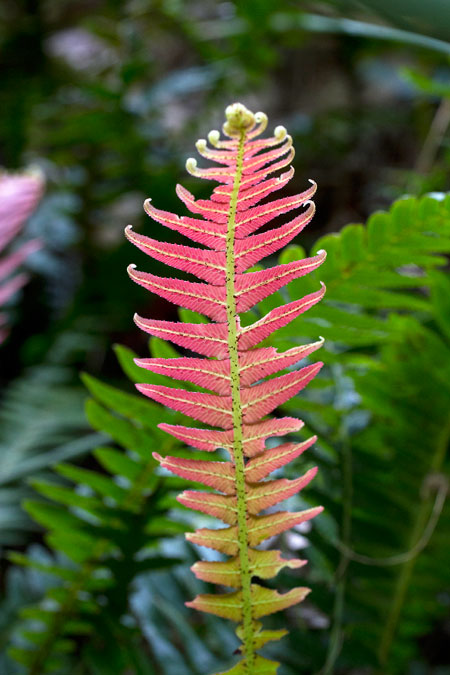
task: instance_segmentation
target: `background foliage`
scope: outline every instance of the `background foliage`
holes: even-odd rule
[[[132,383],[150,376],[133,365],[132,353],[146,354],[145,337],[132,325],[132,313],[173,320],[175,309],[127,281],[126,264],[150,262],[125,243],[122,230],[129,221],[141,231],[148,227],[141,204],[150,195],[161,209],[177,210],[174,187],[177,180],[202,196],[183,168],[197,138],[221,123],[224,106],[236,99],[268,113],[272,124],[287,125],[297,150],[293,190],[303,189],[309,175],[319,183],[316,219],[296,244],[281,255],[282,263],[323,247],[329,255],[319,274],[329,289],[325,301],[275,336],[280,349],[322,334],[327,340],[322,377],[287,407],[321,437],[315,450],[291,468],[295,474],[316,463],[321,473],[304,497],[327,508],[312,530],[287,533],[278,544],[288,553],[299,550],[311,561],[303,575],[314,591],[309,602],[270,622],[289,626],[291,636],[274,648],[273,657],[283,661],[282,675],[382,673],[421,675],[450,673],[448,649],[450,615],[448,465],[450,390],[450,286],[447,261],[450,250],[449,152],[450,92],[448,3],[397,0],[249,2],[114,0],[20,0],[0,5],[0,164],[9,170],[38,164],[47,176],[47,191],[37,213],[28,221],[23,240],[39,237],[45,245],[27,261],[32,281],[9,307],[13,330],[0,356],[0,498],[2,597],[0,604],[0,671],[6,675],[32,673],[205,675],[230,665],[237,642],[225,622],[192,614],[182,603],[204,589],[187,568],[200,553],[186,544],[180,532],[200,522],[173,501],[182,481],[155,475],[151,450],[166,451],[173,440],[157,431],[155,422],[175,415],[133,394]],[[287,292],[293,299],[318,286],[319,275],[291,283]],[[284,588],[299,584],[299,576],[285,574],[280,581]],[[153,223],[151,234],[157,238],[176,237]],[[158,356],[168,347],[154,340],[149,349]],[[170,454],[189,452],[173,446]]]

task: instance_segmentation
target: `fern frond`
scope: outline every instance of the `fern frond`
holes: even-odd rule
[[[162,555],[157,548],[160,538],[186,531],[186,525],[168,516],[168,510],[174,501],[169,492],[173,487],[169,484],[162,486],[154,471],[156,463],[151,454],[151,447],[165,447],[161,443],[162,434],[155,426],[155,420],[177,421],[172,415],[153,403],[120,391],[85,375],[85,382],[93,397],[87,401],[86,412],[93,429],[109,436],[121,447],[107,446],[98,447],[92,452],[97,465],[86,468],[67,463],[57,464],[55,474],[34,480],[32,484],[41,500],[29,499],[23,504],[30,516],[46,530],[45,540],[55,555],[54,560],[41,563],[31,557],[13,553],[10,557],[15,562],[55,577],[58,582],[51,587],[38,605],[26,608],[22,613],[23,620],[19,634],[14,637],[10,656],[25,666],[28,675],[45,675],[56,672],[72,672],[74,651],[78,648],[92,649],[98,639],[113,644],[118,640],[131,650],[138,633],[127,625],[131,584],[141,573],[172,567],[179,559]],[[121,362],[127,361],[130,369],[133,357],[123,348],[117,347]],[[165,449],[174,448],[176,441],[167,439]],[[117,672],[124,672],[130,663],[124,663],[120,669],[117,661]]]
[[[430,286],[432,270],[446,264],[446,254],[450,254],[450,197],[446,196],[441,202],[427,195],[421,199],[409,198],[397,200],[387,212],[378,212],[370,216],[366,225],[346,225],[339,233],[326,235],[316,243],[313,250],[327,248],[327,259],[319,273],[327,287],[326,297],[319,310],[313,307],[304,321],[293,321],[289,327],[277,331],[273,342],[280,348],[292,344],[293,337],[313,337],[319,332],[328,340],[332,340],[348,348],[368,347],[388,342],[396,333],[388,318],[393,313],[416,312],[426,320],[430,319],[432,310],[425,293]],[[318,282],[318,274],[313,271],[311,275],[290,284],[288,292],[292,299],[315,288]],[[285,250],[278,261],[284,265],[304,254],[298,245]],[[333,358],[328,351],[323,357]]]
[[[81,387],[71,385],[68,376],[71,372],[57,365],[46,363],[32,369],[21,378],[13,382],[3,393],[0,420],[0,547],[8,547],[24,544],[36,527],[21,507],[21,500],[31,497],[32,491],[27,484],[30,478],[40,477],[56,463],[69,460],[86,453],[102,440],[100,434],[89,432],[83,409],[84,393]]]
[[[282,511],[266,514],[260,513],[298,492],[314,477],[314,470],[295,480],[261,480],[314,443],[314,437],[301,445],[285,444],[274,450],[265,448],[266,439],[300,428],[302,423],[293,419],[264,419],[276,408],[303,388],[321,368],[320,362],[266,381],[260,379],[293,365],[319,347],[321,342],[280,353],[270,348],[254,349],[260,342],[317,303],[323,295],[325,287],[273,310],[253,324],[243,327],[239,316],[273,295],[284,286],[318,268],[325,259],[325,252],[260,271],[247,271],[253,265],[291,241],[311,219],[315,210],[310,200],[316,189],[315,183],[300,194],[268,201],[263,200],[285,185],[292,175],[292,169],[276,178],[271,174],[289,165],[293,156],[292,140],[281,126],[270,139],[255,140],[264,130],[268,120],[262,112],[255,115],[238,103],[226,108],[225,141],[214,130],[209,136],[213,149],[202,139],[196,144],[200,154],[220,165],[214,168],[199,169],[194,159],[187,160],[187,170],[194,176],[219,182],[209,200],[197,200],[180,185],[176,192],[190,211],[202,217],[180,216],[155,208],[148,199],[144,206],[150,218],[212,250],[161,243],[127,229],[127,237],[142,250],[158,260],[202,279],[203,283],[160,277],[129,267],[130,277],[138,284],[169,301],[212,319],[212,323],[183,323],[150,320],[136,316],[136,324],[150,335],[165,339],[214,360],[187,357],[137,360],[138,365],[154,372],[189,382],[214,393],[173,388],[164,385],[139,383],[135,386],[147,397],[217,429],[193,428],[163,424],[161,428],[195,448],[210,451],[225,447],[230,457],[230,462],[171,457],[154,454],[161,466],[180,476],[213,488],[218,492],[185,492],[178,498],[181,503],[219,518],[228,526],[221,529],[204,528],[187,535],[189,541],[232,557],[228,561],[196,564],[193,569],[197,577],[236,589],[226,594],[197,596],[188,606],[239,622],[237,633],[242,642],[243,660],[228,673],[275,673],[278,665],[255,653],[268,641],[279,639],[285,632],[264,632],[258,619],[302,601],[309,591],[300,587],[282,595],[255,582],[255,577],[272,578],[282,567],[300,567],[304,561],[283,560],[278,553],[258,550],[259,543],[319,514],[321,506],[296,513]],[[274,218],[303,206],[307,208],[287,224],[256,234]]]
[[[360,621],[352,626],[353,638],[370,654],[370,660],[393,673],[402,673],[418,651],[417,638],[432,630],[432,625],[447,613],[440,598],[450,587],[447,561],[449,556],[448,531],[450,520],[448,453],[450,446],[450,345],[432,331],[407,318],[396,321],[396,339],[383,349],[379,365],[364,375],[356,376],[357,389],[362,399],[362,406],[371,412],[373,423],[353,440],[353,481],[354,503],[351,546],[369,565],[361,564],[357,555],[350,572],[348,603],[360,609]],[[416,546],[422,540],[433,510],[436,524],[423,548]],[[383,520],[374,512],[373,504],[381,498],[383,502]],[[443,495],[441,510],[437,511],[437,493]],[[376,563],[381,559],[389,562],[385,565]]]
[[[446,611],[441,599],[449,586],[448,566],[449,548],[445,534],[449,521],[448,478],[450,353],[449,348],[450,284],[444,270],[435,269],[448,263],[444,252],[450,251],[450,195],[399,200],[386,212],[369,217],[368,226],[350,226],[319,241],[319,246],[328,241],[329,255],[321,270],[327,282],[327,295],[322,305],[327,321],[323,322],[313,308],[304,322],[295,322],[275,336],[275,344],[281,347],[317,330],[338,343],[339,353],[327,352],[323,358],[331,364],[322,388],[306,394],[309,398],[284,404],[285,413],[296,415],[301,407],[307,425],[320,431],[322,443],[328,437],[330,453],[318,455],[324,484],[308,494],[327,507],[328,529],[311,533],[311,559],[322,559],[327,586],[331,570],[347,568],[347,573],[338,579],[338,585],[335,616],[326,673],[345,666],[349,659],[357,666],[379,668],[382,672],[403,673],[412,661],[420,661],[419,640],[431,632]],[[332,614],[331,601],[324,593],[319,606],[323,614]],[[300,632],[291,634],[291,663],[293,663]],[[316,643],[314,671],[320,669],[324,660]],[[310,639],[311,653],[305,658],[305,672],[310,672],[313,651]],[[358,250],[366,269],[355,255],[351,261],[350,251]],[[280,262],[299,254],[294,248]],[[298,285],[292,293],[306,290]]]
[[[20,233],[24,223],[35,209],[42,195],[44,182],[41,173],[32,172],[19,174],[0,173],[0,254],[17,238]],[[27,281],[27,276],[22,273],[16,273],[17,269],[29,255],[41,246],[36,239],[23,244],[17,249],[0,259],[0,310],[7,302]],[[0,313],[0,343],[4,341],[8,333],[6,326],[6,315]]]

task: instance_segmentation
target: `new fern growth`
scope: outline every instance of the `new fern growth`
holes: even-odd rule
[[[273,471],[296,458],[315,442],[315,436],[301,443],[288,442],[266,449],[265,440],[300,430],[304,423],[291,417],[271,418],[266,416],[300,390],[316,375],[322,364],[315,363],[272,379],[271,375],[292,366],[319,348],[323,341],[295,347],[281,354],[271,347],[254,348],[276,330],[286,325],[323,298],[324,288],[275,309],[253,323],[243,326],[239,317],[291,281],[319,267],[326,256],[323,250],[313,257],[247,273],[248,269],[292,240],[313,217],[315,183],[302,193],[270,201],[262,200],[285,186],[293,176],[293,167],[277,176],[272,175],[289,165],[294,155],[292,140],[283,127],[276,127],[273,137],[256,140],[268,125],[264,113],[254,114],[239,103],[228,106],[223,130],[228,139],[221,141],[219,131],[211,131],[208,137],[213,149],[203,139],[196,142],[200,155],[219,164],[218,168],[199,169],[194,158],[187,161],[187,170],[194,176],[219,182],[209,200],[196,200],[183,186],[177,186],[177,195],[190,211],[204,218],[182,217],[157,209],[147,200],[144,208],[151,218],[208,248],[201,248],[160,242],[126,229],[127,239],[155,259],[198,277],[206,284],[157,276],[128,267],[131,278],[147,289],[176,304],[212,319],[211,323],[181,323],[134,317],[138,326],[151,335],[163,338],[208,358],[189,357],[137,359],[138,365],[154,372],[196,384],[212,393],[147,384],[136,385],[143,394],[216,429],[161,424],[160,428],[197,449],[212,451],[222,448],[229,452],[230,461],[205,461],[154,455],[163,467],[180,476],[203,484],[216,491],[186,491],[177,498],[184,505],[221,519],[227,526],[219,529],[202,528],[185,536],[193,543],[214,549],[230,557],[222,562],[197,562],[192,569],[199,579],[236,589],[224,594],[207,594],[196,597],[188,606],[238,622],[237,636],[241,639],[242,660],[227,673],[234,675],[273,675],[279,665],[255,653],[267,642],[281,638],[286,632],[263,630],[259,618],[301,602],[310,590],[300,587],[283,594],[256,583],[255,578],[270,579],[284,567],[299,568],[305,561],[282,558],[279,551],[258,549],[261,542],[319,514],[321,506],[295,513],[281,511],[259,514],[300,491],[316,474],[315,468],[295,480],[263,480]],[[277,216],[302,206],[307,208],[284,225],[254,234]]]

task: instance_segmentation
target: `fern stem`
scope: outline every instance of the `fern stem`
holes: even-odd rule
[[[129,491],[121,505],[122,508],[132,510],[140,507],[142,503],[146,498],[145,491],[148,486],[149,479],[151,478],[155,470],[155,462],[152,458],[147,463],[143,465],[142,469],[137,476]],[[174,442],[171,439],[162,446],[162,451],[165,455],[170,452],[174,446]]]
[[[238,354],[238,342],[237,327],[238,317],[236,309],[235,286],[235,257],[234,253],[236,212],[239,190],[242,176],[245,141],[245,131],[241,130],[240,134],[234,182],[230,202],[227,227],[226,252],[226,291],[228,334],[228,346],[230,361],[230,368],[233,426],[234,435],[233,445],[237,499],[238,539],[243,610],[243,649],[249,675],[254,675],[253,621],[252,616],[251,579],[249,560],[247,526],[247,510],[245,480],[245,464],[243,448],[242,415],[240,392],[240,380]]]
[[[342,647],[343,637],[342,625],[345,605],[346,579],[347,570],[350,559],[345,550],[341,552],[338,568],[335,576],[337,584],[333,610],[333,625],[331,631],[328,651],[325,664],[320,674],[325,675],[330,675],[334,672],[335,664],[339,656]],[[352,454],[350,441],[345,431],[341,446],[341,466],[343,487],[342,498],[343,507],[341,533],[341,540],[348,545],[351,537],[352,502],[353,496]]]
[[[433,164],[439,149],[445,137],[448,128],[450,124],[450,100],[447,98],[443,98],[440,103],[437,109],[426,138],[422,148],[418,156],[415,167],[415,172],[425,176],[433,168]]]
[[[398,577],[389,614],[386,621],[381,637],[378,653],[380,663],[383,668],[387,664],[400,617],[404,605],[415,564],[420,551],[414,554],[403,565]],[[430,464],[429,475],[440,471],[444,462],[450,438],[450,420],[444,427],[439,435],[437,445]],[[410,548],[413,549],[417,541],[422,534],[430,516],[430,498],[424,497],[418,510],[410,540]]]
[[[33,660],[30,665],[29,675],[42,675],[48,659],[51,655],[54,643],[59,636],[66,619],[71,616],[76,607],[79,593],[84,590],[87,583],[91,578],[96,567],[107,552],[111,542],[107,539],[101,538],[97,542],[90,558],[86,560],[80,569],[78,577],[58,611],[54,613],[47,635],[35,653]],[[145,500],[144,491],[148,480],[154,471],[155,463],[151,458],[142,468],[120,506],[125,510],[133,511]],[[170,441],[164,447],[164,451],[169,451],[174,442]]]
[[[29,665],[29,675],[42,675],[45,671],[48,658],[51,656],[54,645],[66,620],[71,614],[77,602],[79,593],[84,590],[85,586],[92,576],[98,561],[104,554],[108,547],[110,542],[105,539],[99,539],[96,544],[92,556],[81,569],[78,578],[70,589],[66,598],[57,612],[55,612],[46,636],[44,640],[35,653],[33,659]]]

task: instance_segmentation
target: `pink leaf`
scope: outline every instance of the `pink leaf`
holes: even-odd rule
[[[190,508],[207,514],[215,517],[230,525],[235,525],[237,521],[237,501],[235,496],[224,495],[190,490],[184,492],[177,497],[178,501],[185,506]]]
[[[228,428],[232,427],[231,397],[187,391],[159,385],[141,384],[135,385],[139,391],[154,400],[182,413],[207,424]]]
[[[239,312],[245,312],[259,302],[264,299],[295,279],[305,275],[320,266],[323,262],[326,256],[325,251],[321,251],[315,256],[283,265],[279,265],[272,268],[255,272],[238,275],[236,279],[236,288],[237,308]]]
[[[17,267],[23,263],[29,255],[30,255],[41,248],[41,243],[37,240],[32,240],[25,243],[12,253],[0,260],[0,282],[17,269]]]
[[[288,443],[282,444],[274,448],[268,449],[248,462],[245,471],[247,481],[252,482],[260,481],[273,471],[288,463],[300,455],[317,441],[317,437],[313,436],[302,443]]]
[[[243,166],[243,172],[244,176],[247,174],[253,174],[269,163],[280,158],[291,150],[292,146],[292,139],[288,136],[284,143],[276,149],[254,156],[252,152],[250,156],[244,157]]]
[[[246,456],[252,457],[262,452],[267,439],[276,436],[280,436],[299,431],[303,426],[303,422],[295,418],[285,417],[265,420],[256,424],[248,425],[243,424],[243,445]],[[202,450],[211,451],[221,448],[225,448],[231,452],[233,447],[233,430],[222,431],[206,429],[199,429],[162,423],[158,427],[189,445]]]
[[[293,348],[283,353],[279,353],[273,348],[262,348],[257,350],[241,352],[239,360],[241,376],[241,386],[246,387],[285,368],[292,366],[322,346],[323,340],[318,342]]]
[[[240,330],[239,337],[239,350],[247,350],[254,346],[260,342],[273,332],[283,327],[316,304],[323,296],[325,292],[325,287],[323,284],[321,289],[298,300],[274,309],[261,319],[247,327]]]
[[[212,249],[225,250],[226,238],[226,225],[221,227],[210,222],[206,222],[199,219],[195,219],[186,217],[180,217],[174,214],[156,209],[148,198],[144,204],[145,211],[152,219],[160,223],[173,230],[177,231],[196,242],[207,246]]]
[[[223,206],[219,203],[208,200],[196,200],[192,194],[181,185],[177,185],[176,192],[181,201],[185,204],[190,211],[200,214],[207,219],[218,224],[226,224],[228,219],[228,206],[226,202]]]
[[[213,286],[208,284],[188,282],[183,280],[160,277],[148,273],[140,272],[135,269],[134,265],[128,266],[128,273],[133,280],[147,289],[173,303],[203,314],[217,321],[225,321],[226,317],[225,289],[223,287]]]
[[[226,586],[236,587],[240,587],[240,566],[238,556],[223,562],[207,562],[201,561],[194,564],[192,568],[197,577],[207,582],[219,584]],[[250,560],[250,571],[252,575],[267,579],[276,575],[279,571],[285,567],[296,569],[306,564],[306,560],[292,559],[283,559],[279,551],[269,550],[265,551],[252,549],[249,556]]]
[[[283,501],[294,495],[298,492],[313,479],[317,472],[317,468],[312,468],[305,475],[293,480],[283,479],[261,482],[248,486],[247,501],[249,512],[254,515]]]
[[[136,314],[134,320],[139,327],[146,332],[154,336],[168,340],[180,346],[204,355],[209,356],[221,357],[227,355],[227,329],[225,324],[190,324],[179,322],[174,322],[145,319]]]
[[[173,457],[162,457],[157,453],[153,453],[153,457],[159,462],[161,466],[181,477],[196,481],[217,489],[226,494],[233,494],[234,490],[234,471],[230,463],[226,462],[213,462],[198,460],[192,460]]]
[[[296,513],[282,511],[266,515],[250,517],[249,521],[248,534],[248,539],[251,546],[256,546],[266,539],[281,533],[315,517],[323,510],[322,507],[317,507]]]
[[[298,371],[287,374],[271,380],[266,381],[251,387],[243,389],[241,397],[243,413],[243,420],[247,423],[255,422],[263,416],[267,414],[286,401],[307,385],[310,380],[317,374],[323,364],[319,362],[306,367]]]
[[[0,286],[0,306],[3,306],[20,288],[26,284],[28,280],[28,276],[22,273],[16,275]]]
[[[219,529],[201,528],[193,533],[186,533],[186,539],[191,543],[218,551],[218,552],[233,556],[237,554],[239,546],[238,535],[238,526],[233,526]]]
[[[158,241],[134,232],[130,225],[125,230],[127,238],[139,248],[153,258],[178,269],[192,274],[212,284],[220,285],[224,283],[225,279],[225,256],[224,252],[218,252],[163,242]]]
[[[288,171],[275,178],[270,178],[263,180],[256,184],[240,191],[239,198],[239,202],[237,205],[237,210],[240,211],[247,209],[260,201],[273,192],[283,188],[294,175],[294,170],[291,166]],[[228,205],[231,190],[231,186],[214,189],[210,199],[215,202],[223,202]]]
[[[39,173],[28,173],[16,174],[0,173],[0,252],[18,236],[26,220],[35,209],[42,195],[44,183],[43,176]],[[11,276],[30,254],[40,248],[40,244],[36,239],[26,243],[11,253],[0,259],[0,307],[4,304],[27,282],[28,278],[25,274],[18,274]],[[3,314],[0,322],[2,326],[0,333],[0,345],[7,336],[6,316]]]
[[[316,190],[316,184],[312,183],[311,187],[305,191],[297,195],[280,199],[269,203],[253,207],[237,215],[236,220],[237,224],[236,229],[236,238],[242,239],[272,220],[279,215],[284,214],[307,203],[311,198]]]
[[[280,418],[267,419],[253,424],[243,424],[244,448],[244,452],[247,457],[252,457],[263,451],[265,446],[265,441],[269,438],[299,431],[303,427],[304,423],[296,418],[284,417]]]
[[[261,514],[306,487],[316,474],[315,468],[293,479],[277,478],[265,481],[268,475],[298,457],[316,441],[315,435],[300,443],[287,440],[274,447],[266,447],[266,440],[300,431],[303,421],[289,417],[266,417],[307,385],[321,369],[320,361],[272,378],[279,372],[292,367],[322,346],[323,339],[279,353],[274,347],[255,348],[258,344],[314,306],[324,295],[325,287],[276,308],[252,324],[242,327],[239,314],[247,311],[294,280],[318,268],[326,260],[324,250],[314,256],[250,273],[246,270],[292,241],[312,219],[315,207],[311,201],[317,186],[313,181],[302,193],[270,199],[271,195],[283,188],[294,175],[290,163],[294,155],[291,138],[281,126],[267,139],[257,138],[266,128],[267,118],[263,113],[253,114],[239,103],[227,107],[224,141],[216,130],[208,134],[212,149],[203,138],[196,143],[200,155],[220,165],[201,169],[193,158],[185,163],[190,175],[218,182],[209,199],[198,199],[180,184],[175,191],[186,208],[199,217],[181,216],[155,208],[148,199],[143,206],[152,219],[207,248],[160,242],[127,229],[127,238],[154,259],[195,276],[195,281],[158,277],[130,266],[130,275],[137,283],[169,301],[210,317],[211,323],[191,324],[134,317],[137,325],[150,334],[206,357],[153,358],[137,359],[136,364],[155,373],[196,385],[208,391],[189,391],[149,383],[135,385],[145,396],[207,425],[208,429],[162,423],[159,427],[192,448],[210,452],[223,448],[228,453],[229,461],[210,461],[153,454],[163,468],[185,479],[205,485],[215,491],[185,490],[178,498],[180,504],[223,521],[225,528],[202,528],[185,536],[193,544],[211,548],[231,558],[217,562],[197,562],[192,569],[201,580],[237,589],[230,594],[197,596],[188,606],[242,623],[236,632],[242,640],[243,660],[228,672],[238,675],[248,672],[275,675],[278,665],[253,653],[269,641],[281,638],[285,631],[264,631],[258,618],[300,602],[309,591],[299,587],[283,595],[250,581],[252,577],[271,578],[283,567],[300,568],[305,561],[283,559],[278,551],[263,551],[256,548],[260,543],[318,515],[321,506],[294,513],[283,511]],[[290,219],[257,233],[259,229],[291,211],[297,211]]]
[[[41,173],[0,173],[0,251],[16,236],[21,229],[24,223],[35,209],[42,195],[44,183]]]
[[[182,441],[188,445],[204,451],[214,451],[219,448],[225,448],[231,450],[233,443],[233,430],[222,431],[181,426],[182,425],[173,425],[162,423],[157,426],[163,430]]]
[[[150,370],[156,373],[170,377],[179,380],[191,382],[199,386],[213,391],[219,394],[230,394],[229,360],[216,360],[182,357],[171,359],[158,358],[142,359],[135,359],[135,363],[139,366]],[[205,325],[203,324],[192,324],[195,325]]]
[[[235,246],[236,256],[236,272],[240,273],[259,262],[263,258],[274,253],[287,244],[296,236],[297,236],[313,217],[315,210],[314,204],[310,202],[306,211],[305,211],[288,223],[280,227],[257,234],[249,236],[243,239],[238,239]]]

